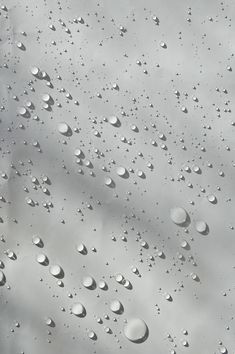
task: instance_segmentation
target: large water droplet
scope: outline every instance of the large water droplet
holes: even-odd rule
[[[124,333],[127,339],[128,339],[133,342],[139,343],[144,341],[147,339],[148,333],[148,328],[146,324],[142,319],[137,318],[133,318],[128,321],[124,328]]]
[[[72,306],[72,310],[71,310],[74,315],[80,317],[84,317],[86,314],[86,310],[84,306],[80,303],[77,303]]]
[[[113,300],[110,304],[110,308],[112,312],[119,314],[123,312],[123,306],[119,300]]]
[[[63,134],[61,135],[66,135],[68,134],[70,129],[67,123],[63,122],[62,122],[58,124],[58,129],[59,133]]]
[[[182,225],[186,222],[187,218],[187,213],[183,208],[179,207],[175,207],[171,209],[170,214],[171,219],[174,223],[178,225]]]
[[[63,271],[61,267],[58,265],[52,265],[50,268],[50,274],[54,276],[55,277],[61,277],[63,275]]]

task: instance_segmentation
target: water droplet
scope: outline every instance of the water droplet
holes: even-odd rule
[[[82,282],[83,286],[89,289],[90,289],[94,288],[95,284],[95,280],[90,276],[87,276],[83,278]]]
[[[110,116],[108,120],[111,125],[116,126],[119,124],[119,119],[115,116],[111,116],[111,118]]]
[[[113,182],[112,178],[108,177],[106,177],[105,180],[105,185],[110,186],[114,185],[113,184]]]
[[[39,264],[46,265],[48,261],[48,259],[46,255],[44,254],[39,254],[37,257],[37,261]]]
[[[127,339],[133,342],[139,343],[144,341],[147,339],[148,333],[148,328],[146,324],[142,319],[137,318],[133,318],[128,321],[124,328],[124,333]]]
[[[123,275],[119,274],[117,274],[115,278],[118,283],[122,283],[124,280],[124,279]]]
[[[41,239],[39,239],[41,238],[37,236],[33,236],[32,240],[33,244],[39,247],[42,247],[43,243]]]
[[[37,76],[41,75],[40,74],[40,72],[39,68],[35,67],[32,67],[31,70],[32,75]]]
[[[195,225],[196,231],[200,233],[205,233],[207,229],[207,225],[204,221],[200,220],[201,221],[197,221]]]
[[[90,331],[88,334],[88,337],[93,340],[96,340],[97,337],[94,331]]]
[[[215,204],[217,200],[215,196],[213,195],[208,195],[208,197],[207,198],[210,203]]]
[[[98,285],[100,289],[105,290],[106,290],[108,286],[107,285],[105,281],[104,280],[100,280],[102,281],[99,281]]]
[[[119,176],[121,177],[125,177],[127,175],[127,171],[125,167],[119,166],[116,171]]]
[[[69,131],[69,127],[67,123],[63,122],[62,122],[58,124],[58,129],[59,133],[61,133],[63,135],[67,135]]]
[[[171,219],[175,224],[180,225],[184,224],[186,222],[187,218],[187,213],[183,208],[179,207],[175,207],[171,209],[170,214]]]
[[[115,313],[120,314],[123,310],[123,306],[119,300],[113,300],[110,304],[110,310]]]
[[[5,276],[3,272],[1,270],[0,273],[0,285],[4,285],[5,283]]]
[[[51,275],[53,275],[55,277],[61,277],[63,273],[63,272],[62,268],[58,265],[53,265],[49,268],[51,269],[49,270]]]
[[[72,310],[71,310],[74,315],[80,317],[84,317],[86,314],[86,310],[84,306],[80,303],[76,303],[72,306]]]
[[[86,253],[87,255],[87,250],[85,245],[82,243],[81,244],[77,246],[77,251],[80,253],[85,255]]]

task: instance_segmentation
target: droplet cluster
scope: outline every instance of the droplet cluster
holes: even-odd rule
[[[234,15],[234,0],[181,1],[161,0],[112,1],[9,0],[0,4],[0,77],[0,229],[0,354],[56,354],[61,353],[122,354],[182,354],[235,354],[235,349],[235,232],[235,138]]]

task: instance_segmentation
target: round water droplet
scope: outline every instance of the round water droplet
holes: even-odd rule
[[[117,274],[115,278],[118,283],[122,283],[124,280],[124,279],[123,275],[119,274]]]
[[[144,176],[144,172],[140,170],[138,170],[137,173],[138,177],[143,178]]]
[[[95,340],[96,339],[96,335],[95,332],[91,331],[90,331],[88,335],[90,339]]]
[[[132,288],[132,286],[129,280],[125,280],[123,285],[124,285],[125,288],[130,289]]]
[[[38,263],[43,265],[47,263],[47,256],[44,254],[39,254],[37,257],[37,261]]]
[[[119,166],[116,171],[117,173],[120,177],[124,177],[127,173],[127,171],[124,167],[120,166]]]
[[[172,301],[172,297],[168,292],[165,296],[166,300],[168,301]]]
[[[74,154],[76,157],[82,157],[83,153],[82,154],[82,150],[78,149],[75,149]]]
[[[76,316],[80,317],[84,317],[86,313],[85,307],[80,303],[77,303],[73,305],[72,308],[72,313]]]
[[[55,277],[59,277],[61,276],[63,272],[61,267],[58,265],[52,265],[50,268],[50,274],[54,276]]]
[[[24,47],[24,46],[22,42],[17,42],[17,47],[21,49],[25,48]]]
[[[105,180],[105,185],[110,186],[113,184],[113,180],[109,177],[106,177]]]
[[[125,325],[124,329],[124,333],[127,339],[133,342],[142,342],[146,340],[148,335],[148,328],[145,322],[141,319],[137,318],[132,318],[134,319],[129,320],[127,324]]]
[[[85,245],[81,243],[81,244],[77,246],[77,251],[82,254],[86,254],[87,252],[86,246]]]
[[[183,240],[181,243],[181,247],[183,248],[187,248],[188,244],[187,241]]]
[[[195,225],[195,226],[197,232],[202,233],[206,232],[207,228],[207,224],[203,221],[197,221]]]
[[[14,252],[10,250],[8,250],[6,254],[7,254],[8,258],[12,259],[13,260],[17,259],[16,258],[16,256]]]
[[[37,246],[41,246],[42,244],[42,239],[41,241],[40,237],[36,236],[33,236],[32,240],[33,244]]]
[[[21,116],[25,116],[27,112],[26,108],[24,107],[20,107],[18,108],[18,112]]]
[[[102,281],[99,281],[98,285],[100,289],[104,290],[107,289],[107,285],[105,281],[104,280],[100,280]]]
[[[42,96],[42,100],[47,103],[49,102],[51,98],[49,94],[45,94]]]
[[[220,353],[222,354],[226,354],[227,352],[227,351],[226,347],[222,346],[221,348],[220,346]]]
[[[67,123],[63,122],[62,122],[58,124],[58,129],[59,133],[63,134],[64,135],[68,134],[69,130],[69,127]]]
[[[51,318],[46,318],[46,320],[45,321],[47,326],[53,326],[54,322]]]
[[[37,76],[38,76],[40,72],[39,68],[35,67],[32,67],[31,70],[32,75]]]
[[[187,347],[188,346],[188,342],[185,340],[183,340],[182,343],[183,346]]]
[[[213,195],[208,195],[208,197],[207,198],[210,203],[215,203],[216,201],[216,197]]]
[[[193,273],[191,273],[191,278],[194,280],[198,280],[198,278],[197,274]]]
[[[115,313],[117,313],[117,314],[122,312],[123,308],[123,306],[119,300],[113,300],[110,304],[110,310]]]
[[[108,120],[110,124],[115,126],[116,125],[117,125],[119,120],[118,119],[116,116],[111,116]]]
[[[83,286],[90,289],[94,287],[95,283],[94,279],[90,276],[87,276],[83,278],[82,282]]]
[[[200,173],[200,171],[201,171],[199,166],[195,166],[194,165],[193,170],[195,173]]]
[[[176,207],[171,209],[170,214],[171,219],[175,224],[180,225],[184,224],[186,222],[187,218],[187,213],[183,208],[179,207]]]

